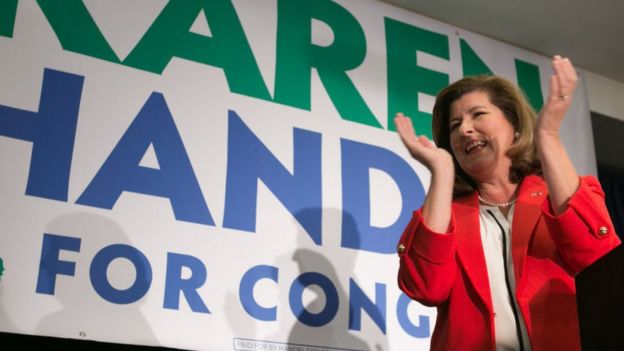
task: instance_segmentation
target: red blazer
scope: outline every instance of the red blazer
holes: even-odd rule
[[[570,200],[566,211],[558,216],[552,214],[547,188],[543,179],[537,176],[526,176],[520,186],[512,223],[512,252],[516,285],[516,298],[526,324],[533,351],[548,350],[580,350],[580,342],[574,280],[575,275],[618,245],[620,241],[615,232],[604,202],[604,194],[598,181],[592,177],[581,177],[580,187]],[[398,247],[400,262],[398,281],[400,287],[407,295],[425,305],[437,307],[437,318],[431,341],[431,350],[495,350],[493,312],[486,265],[480,236],[478,196],[474,194],[453,200],[450,233],[435,233],[423,224],[421,211],[416,211],[401,238]]]

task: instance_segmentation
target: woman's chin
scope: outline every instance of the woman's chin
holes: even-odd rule
[[[478,182],[481,180],[490,179],[496,176],[497,171],[501,167],[497,167],[495,163],[490,160],[479,160],[471,163],[462,167],[463,171],[474,180]]]

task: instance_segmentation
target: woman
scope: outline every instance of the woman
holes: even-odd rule
[[[548,99],[536,123],[534,113],[517,87],[500,77],[467,77],[448,86],[437,96],[433,114],[433,134],[436,145],[423,136],[415,136],[410,119],[399,113],[395,119],[398,133],[412,156],[431,171],[430,188],[422,208],[415,212],[398,245],[400,259],[399,286],[407,295],[425,305],[437,307],[437,319],[431,341],[431,350],[581,350],[575,295],[574,276],[620,243],[604,205],[604,195],[596,178],[578,176],[560,140],[559,128],[576,88],[577,75],[569,59],[554,56]]]

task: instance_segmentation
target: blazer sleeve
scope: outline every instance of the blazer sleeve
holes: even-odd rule
[[[456,246],[454,229],[455,225],[452,217],[448,233],[435,233],[423,223],[422,212],[419,210],[414,212],[413,216],[400,239],[397,249],[400,259],[400,263],[398,275],[398,284],[401,290],[410,297],[427,306],[434,306],[439,305],[446,301],[450,293],[456,275],[457,263],[455,258]]]
[[[562,258],[572,273],[577,274],[620,244],[620,241],[615,231],[606,207],[604,193],[596,177],[580,177],[580,187],[571,198],[565,211],[556,217],[553,213],[549,198],[543,203],[542,210],[547,226]]]

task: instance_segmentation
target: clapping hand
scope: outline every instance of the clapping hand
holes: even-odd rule
[[[545,134],[554,136],[558,136],[560,126],[565,114],[569,107],[577,85],[578,77],[576,72],[572,64],[568,58],[563,58],[556,54],[553,58],[552,65],[554,73],[550,78],[550,86],[548,100],[540,112],[536,129],[539,134],[543,135]]]
[[[397,113],[394,119],[397,131],[403,143],[411,154],[411,156],[427,167],[431,172],[448,170],[454,167],[451,155],[445,149],[439,148],[430,140],[424,135],[417,136],[415,132],[410,118],[406,117],[401,113]]]

